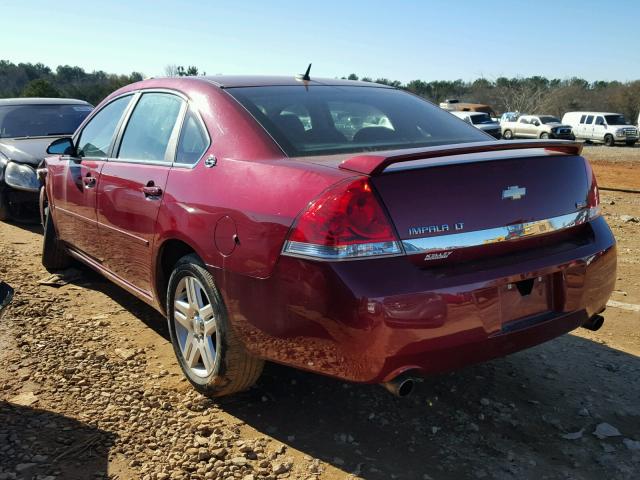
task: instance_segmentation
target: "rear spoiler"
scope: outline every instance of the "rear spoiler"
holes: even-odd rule
[[[543,140],[514,140],[512,141],[489,141],[428,147],[419,149],[399,150],[391,152],[384,152],[359,155],[348,158],[339,165],[340,169],[347,170],[368,175],[380,174],[389,165],[401,162],[427,159],[458,155],[498,151],[530,149],[542,149],[572,155],[580,155],[582,151],[582,144],[577,142],[557,140],[553,141]]]

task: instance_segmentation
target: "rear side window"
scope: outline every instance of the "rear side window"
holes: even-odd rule
[[[131,94],[117,99],[102,108],[87,124],[83,129],[77,141],[77,149],[79,157],[104,158],[108,156],[117,126],[132,97]]]
[[[519,121],[520,123],[525,124],[529,124],[529,119],[525,117],[521,117]]]
[[[580,119],[580,123],[579,121],[580,124],[584,124],[586,119],[586,115],[582,115]]]
[[[288,156],[309,156],[391,149],[399,149],[448,144],[487,141],[490,137],[467,123],[460,122],[449,113],[420,98],[400,90],[370,86],[352,86],[304,85],[290,86],[240,87],[224,89],[245,107],[278,144]]]
[[[205,152],[209,144],[209,138],[196,114],[189,109],[185,118],[179,140],[176,154],[175,163],[182,164],[194,164],[200,159]]]
[[[164,161],[167,150],[183,101],[175,95],[162,93],[145,93],[140,98],[127,124],[119,149],[118,158],[135,160],[152,161]]]
[[[592,115],[588,115],[586,120],[586,124],[592,124],[593,122],[593,117]]]

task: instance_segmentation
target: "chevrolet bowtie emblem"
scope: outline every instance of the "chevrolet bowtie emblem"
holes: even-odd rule
[[[509,186],[508,188],[502,191],[502,199],[508,199],[517,200],[521,198],[526,195],[526,188],[517,186]]]

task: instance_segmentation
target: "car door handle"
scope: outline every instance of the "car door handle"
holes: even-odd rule
[[[156,198],[161,196],[162,194],[162,189],[159,187],[152,185],[147,185],[142,188],[143,194],[144,192],[145,197],[150,198]]]
[[[83,177],[83,183],[86,189],[87,188],[91,188],[95,187],[96,183],[96,178],[91,176],[85,176],[87,177]]]

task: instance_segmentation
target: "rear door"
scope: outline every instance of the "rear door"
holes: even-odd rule
[[[98,226],[104,251],[104,265],[112,272],[147,295],[151,293],[151,252],[156,220],[168,176],[175,154],[180,121],[186,108],[186,100],[179,95],[163,91],[148,91],[138,95],[136,102],[119,136],[116,153],[103,167],[98,193],[97,216]]]
[[[50,175],[47,180],[53,184],[50,192],[55,209],[55,221],[60,238],[77,250],[96,258],[100,258],[100,243],[97,236],[96,205],[96,194],[101,170],[113,147],[115,135],[133,95],[125,95],[114,100],[103,107],[88,121],[74,141],[78,153],[78,157],[63,156],[57,160],[48,160]]]

